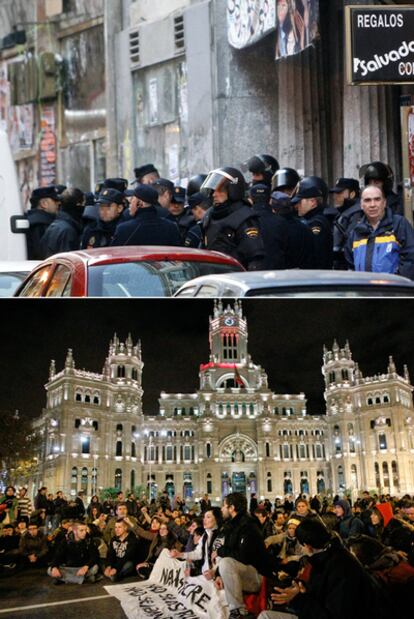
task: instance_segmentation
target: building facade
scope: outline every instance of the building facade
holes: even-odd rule
[[[158,415],[146,416],[142,408],[142,378],[143,364],[140,343],[134,345],[130,335],[124,344],[116,335],[110,344],[101,375],[76,369],[72,351],[68,351],[64,369],[58,373],[52,360],[47,390],[47,404],[34,426],[43,436],[38,473],[33,485],[46,485],[52,492],[61,489],[67,494],[76,494],[80,489],[90,496],[106,486],[127,490],[142,484],[154,495],[165,488],[171,496],[179,494],[196,501],[206,491],[217,501],[231,490],[271,498],[301,492],[307,494],[350,491],[354,494],[365,488],[399,495],[414,492],[414,414],[411,385],[407,369],[399,376],[391,357],[385,374],[365,378],[354,360],[348,342],[342,349],[335,341],[331,349],[324,349],[322,370],[325,380],[326,415],[307,415],[305,394],[278,394],[270,389],[265,370],[253,362],[248,351],[248,330],[240,302],[226,308],[218,301],[209,325],[210,359],[199,367],[199,388],[193,393],[160,393]]]

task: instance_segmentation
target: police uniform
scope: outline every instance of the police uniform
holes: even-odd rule
[[[56,214],[50,213],[37,207],[41,199],[48,198],[58,201],[59,192],[57,185],[53,185],[46,187],[41,187],[36,189],[32,192],[30,200],[33,207],[28,211],[26,216],[29,222],[30,226],[26,233],[26,239],[28,258],[30,260],[42,260],[44,257],[44,251],[42,247],[42,240],[44,235],[49,227],[56,220]]]
[[[262,268],[265,251],[262,236],[260,231],[258,218],[249,206],[242,201],[232,202],[228,201],[223,204],[213,207],[207,211],[202,223],[204,232],[204,244],[207,249],[222,252],[235,258],[249,270],[257,270]]]
[[[106,247],[110,245],[118,225],[122,220],[122,211],[114,220],[106,222],[100,219],[87,225],[83,232],[81,242],[81,249],[89,249]],[[124,193],[115,188],[103,187],[97,199],[98,209],[100,204],[109,205],[114,203],[120,206],[124,205],[125,198]],[[124,180],[122,179],[113,179],[116,180]]]
[[[154,205],[148,207],[138,209],[136,215],[128,221],[119,224],[117,228],[113,239],[111,243],[112,246],[139,245],[156,245],[177,246],[181,246],[181,237],[177,225],[173,222],[165,218],[159,216]]]
[[[314,250],[314,268],[319,269],[332,269],[333,265],[333,237],[331,225],[329,221],[324,215],[324,208],[322,205],[313,209],[304,215],[301,219],[308,227],[313,234]]]

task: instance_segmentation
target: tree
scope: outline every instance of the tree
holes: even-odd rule
[[[2,439],[0,443],[0,461],[1,465],[0,478],[0,486],[21,484],[27,483],[28,479],[32,476],[38,465],[37,457],[39,448],[39,443],[40,437],[36,436],[33,430],[31,419],[18,411],[1,411],[2,427]]]

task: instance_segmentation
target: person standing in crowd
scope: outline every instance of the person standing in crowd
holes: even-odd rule
[[[345,256],[350,268],[356,271],[362,271],[390,273],[396,273],[414,280],[414,230],[410,223],[403,217],[394,213],[387,205],[383,190],[377,186],[370,185],[363,190],[361,196],[361,207],[364,214],[349,236],[345,249]]]
[[[166,217],[160,217],[157,211],[156,206],[158,202],[158,193],[152,186],[139,184],[134,188],[134,195],[137,200],[137,209],[134,217],[129,220],[119,224],[117,228],[111,246],[140,245],[156,245],[181,246],[181,239],[177,225]]]
[[[14,486],[11,485],[6,487],[4,495],[0,497],[0,525],[8,524],[13,523],[17,519],[18,513],[18,500],[16,496]]]
[[[27,213],[27,218],[29,222],[30,226],[26,233],[26,238],[28,257],[29,260],[42,260],[44,256],[42,249],[42,240],[46,231],[54,221],[59,208],[60,199],[55,185],[51,185],[46,187],[41,187],[34,190],[31,195],[30,200],[31,207]]]
[[[99,207],[99,220],[88,225],[84,230],[82,235],[81,246],[82,249],[89,249],[105,247],[109,246],[115,234],[117,226],[121,221],[124,208],[125,199],[124,194],[114,189],[103,189],[97,200]]]
[[[32,511],[32,504],[30,499],[27,495],[27,488],[21,487],[19,491],[17,499],[18,503],[18,514],[19,520],[24,520],[28,525],[31,511]]]
[[[290,197],[292,196],[295,190],[297,185],[300,181],[300,177],[296,170],[288,167],[278,169],[272,178],[272,183],[271,188],[272,192],[280,192],[286,194]]]
[[[344,248],[348,237],[353,228],[363,215],[360,204],[360,189],[358,180],[351,178],[339,178],[336,182],[335,186],[329,190],[334,198],[334,206],[337,211],[337,215],[334,221],[334,228],[333,232],[334,238],[334,268],[338,270],[347,270],[347,264],[344,255]]]
[[[404,213],[401,196],[397,194],[393,191],[394,179],[394,174],[392,169],[389,165],[379,161],[374,161],[362,167],[360,171],[363,174],[365,187],[372,186],[379,187],[383,192],[386,199],[386,205],[394,214],[403,215]]]
[[[200,506],[201,514],[203,514],[209,509],[211,509],[211,501],[209,497],[208,493],[205,493],[202,498],[200,502]]]
[[[298,214],[301,219],[308,227],[313,235],[314,253],[313,263],[315,268],[322,269],[331,269],[333,266],[333,238],[331,225],[324,214],[323,193],[311,177],[306,177],[298,184],[296,192],[291,200],[291,204],[297,209]]]
[[[135,178],[137,183],[142,184],[153,184],[156,180],[160,178],[159,173],[156,167],[151,163],[145,164],[141,166],[134,169]]]
[[[244,177],[239,170],[229,167],[225,167],[211,171],[202,186],[201,191],[205,196],[212,200],[213,206],[206,214],[203,220],[204,245],[207,249],[223,252],[237,259],[249,270],[257,270],[262,267],[265,251],[257,217],[245,200],[245,193],[246,187]]]
[[[270,189],[272,181],[272,178],[279,168],[279,163],[273,156],[266,154],[259,155],[256,155],[250,158],[247,162],[248,169],[251,174],[251,186],[258,184],[264,184]]]
[[[56,253],[61,252],[78,250],[80,245],[80,238],[82,230],[82,215],[84,208],[84,194],[80,189],[72,188],[64,191],[60,197],[61,201],[61,205],[55,220],[49,227],[45,233],[42,240],[42,249],[43,257],[46,258]]]

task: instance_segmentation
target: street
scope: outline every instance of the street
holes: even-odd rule
[[[59,619],[73,619],[81,615],[83,619],[107,618],[116,619],[127,619],[118,601],[108,595],[104,589],[104,585],[111,584],[107,578],[95,584],[55,586],[52,578],[47,576],[45,570],[26,570],[11,577],[0,579],[0,597],[2,601],[0,609],[0,616],[9,619],[46,619],[59,617]],[[131,577],[123,582],[133,582],[136,577]]]

